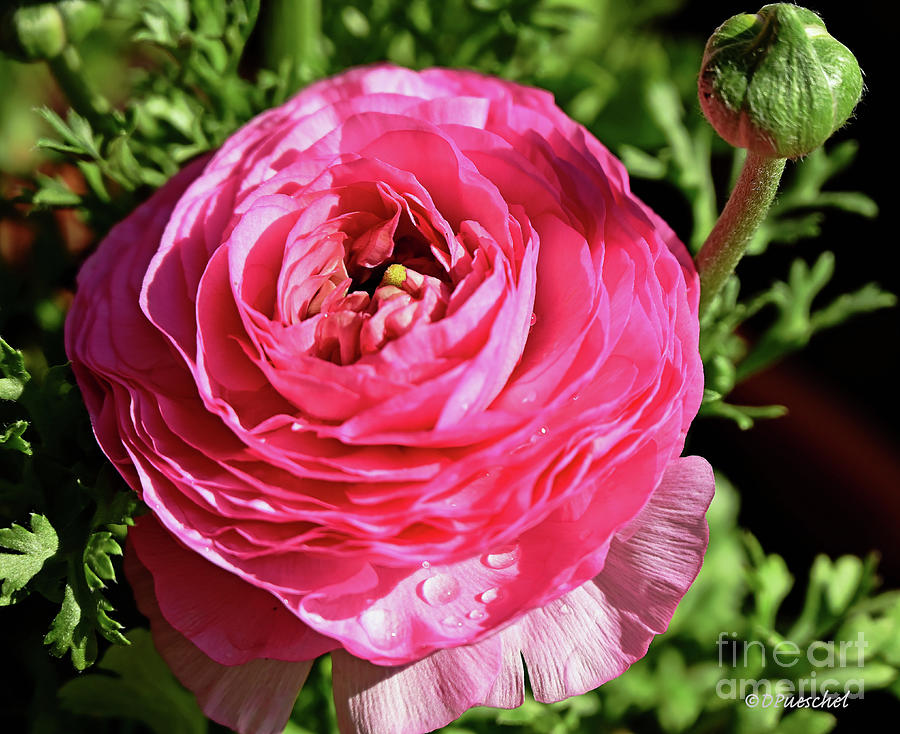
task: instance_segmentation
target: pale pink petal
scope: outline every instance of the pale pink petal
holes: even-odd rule
[[[523,658],[518,645],[512,644],[501,635],[499,635],[502,645],[502,667],[491,689],[479,705],[508,709],[513,709],[522,705],[524,701],[524,671]]]
[[[713,472],[706,461],[699,457],[685,457],[670,464],[661,483],[639,516],[612,541],[603,571],[590,582],[531,613],[503,632],[504,642],[521,645],[536,700],[549,703],[586,692],[623,673],[634,662],[645,655],[652,637],[666,630],[677,605],[698,574],[709,537],[705,514],[714,490]]]
[[[468,709],[487,700],[501,669],[501,642],[496,636],[477,645],[447,649],[408,665],[396,667],[377,666],[341,651],[332,653],[334,696],[340,730],[346,734],[414,734],[433,730],[452,722]]]
[[[255,659],[240,665],[226,666],[216,663],[167,623],[160,613],[154,595],[153,578],[131,552],[126,557],[126,571],[140,609],[150,620],[152,637],[157,650],[179,680],[196,695],[199,706],[209,718],[242,734],[280,734],[286,725],[297,696],[311,669],[313,661],[289,662],[266,659]]]

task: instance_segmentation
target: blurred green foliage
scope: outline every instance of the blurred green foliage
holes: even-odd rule
[[[691,212],[691,231],[679,232],[695,252],[713,226],[725,183],[713,175],[715,161],[730,160],[734,171],[742,158],[718,140],[697,110],[695,82],[704,39],[663,37],[654,29],[682,0],[447,0],[439,3],[422,0],[229,0],[63,0],[59,7],[92,6],[84,26],[64,25],[66,46],[31,44],[29,54],[49,53],[46,63],[25,64],[0,56],[0,191],[0,332],[20,349],[0,343],[0,605],[18,604],[30,595],[46,600],[29,608],[51,652],[84,670],[100,655],[99,672],[80,676],[57,691],[55,673],[31,657],[26,672],[33,677],[32,731],[134,731],[131,719],[152,732],[202,732],[208,727],[191,699],[165,670],[143,630],[129,631],[130,647],[113,617],[111,588],[127,527],[140,504],[98,450],[62,348],[62,325],[81,249],[70,235],[73,220],[98,237],[192,157],[215,148],[242,123],[313,80],[356,64],[385,60],[417,68],[433,65],[466,67],[550,89],[562,107],[621,157],[633,177],[658,180]],[[447,732],[561,732],[630,730],[650,732],[826,732],[835,722],[827,712],[753,709],[715,693],[721,679],[782,677],[782,672],[754,658],[736,670],[718,665],[715,642],[722,631],[765,643],[852,640],[861,630],[872,645],[863,671],[867,687],[898,686],[900,603],[895,592],[874,596],[874,562],[851,557],[815,560],[800,616],[790,621],[779,610],[794,581],[781,557],[766,554],[735,526],[737,496],[722,479],[710,516],[712,539],[703,572],[677,612],[670,629],[627,674],[592,693],[547,707],[531,700],[512,713],[481,709],[469,713]],[[811,264],[797,257],[785,277],[758,293],[742,294],[737,277],[730,281],[702,323],[701,348],[708,383],[701,414],[734,420],[742,427],[783,412],[779,406],[737,406],[726,401],[737,382],[806,344],[813,335],[856,314],[891,305],[896,299],[871,284],[822,305],[817,300],[835,270],[834,255],[825,251]],[[750,251],[754,255],[821,234],[827,208],[872,218],[877,208],[864,193],[832,191],[829,181],[852,161],[857,147],[847,142],[816,152],[795,166]],[[297,703],[288,733],[336,731],[327,659],[320,661]],[[769,319],[759,337],[750,341],[739,329],[749,319]],[[4,39],[12,27],[9,11],[38,2],[16,2],[3,11]],[[25,256],[16,256],[16,242],[25,237]],[[800,679],[811,671],[796,667],[788,674]]]

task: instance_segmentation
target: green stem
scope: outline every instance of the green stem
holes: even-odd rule
[[[695,259],[701,282],[700,314],[703,315],[742,257],[753,235],[763,221],[776,193],[786,162],[785,158],[771,158],[749,151],[734,189],[723,211]]]
[[[95,129],[108,133],[115,133],[110,116],[110,107],[108,101],[89,87],[85,80],[85,76],[80,55],[72,45],[65,48],[60,54],[47,60],[51,72],[74,110],[87,119]]]
[[[269,18],[269,32],[265,50],[266,60],[270,68],[277,70],[284,59],[289,59],[292,77],[290,89],[309,82],[324,72],[324,61],[322,45],[322,0],[274,0]]]

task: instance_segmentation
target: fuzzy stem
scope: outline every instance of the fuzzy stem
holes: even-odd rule
[[[753,235],[763,221],[776,193],[786,162],[785,158],[771,158],[749,151],[737,182],[723,211],[696,257],[696,263],[701,282],[700,305],[700,314],[703,315],[742,257]]]

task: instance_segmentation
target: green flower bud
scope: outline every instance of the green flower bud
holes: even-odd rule
[[[104,14],[102,6],[94,0],[61,0],[57,6],[63,18],[67,36],[67,42],[72,43],[78,43],[90,32],[101,24]]]
[[[863,85],[861,71],[853,54],[828,33],[822,20],[812,11],[785,2],[765,6],[756,14],[742,14],[730,18],[715,31],[706,45],[698,83],[699,98],[704,114],[720,135],[733,146],[746,148],[766,157],[793,158],[805,155],[821,145],[847,120],[861,96]]]
[[[99,25],[103,18],[103,7],[95,0],[61,0],[55,3],[42,3],[8,8],[0,14],[0,50],[20,61],[35,61],[52,59],[58,56],[68,44],[81,41],[88,33]]]
[[[66,32],[63,17],[55,5],[47,3],[10,9],[3,14],[0,44],[4,52],[20,61],[32,61],[53,58],[60,54],[67,44]]]

